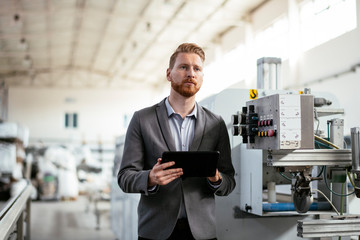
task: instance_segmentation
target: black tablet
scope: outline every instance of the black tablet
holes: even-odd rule
[[[162,154],[162,163],[173,161],[176,163],[169,168],[183,168],[183,177],[211,177],[216,175],[216,171],[217,165],[220,155],[219,151],[167,151]]]

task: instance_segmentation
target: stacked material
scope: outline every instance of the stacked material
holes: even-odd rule
[[[23,179],[24,175],[24,168],[26,156],[25,151],[25,147],[28,143],[29,133],[28,129],[16,123],[8,122],[0,122],[0,199],[5,200],[9,199],[16,191],[18,182],[20,184]]]
[[[25,127],[20,124],[13,122],[3,122],[1,123],[0,124],[0,139],[7,141],[16,142],[21,142],[24,147],[28,146],[29,136],[29,128]]]

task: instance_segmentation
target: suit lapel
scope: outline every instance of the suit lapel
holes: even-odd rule
[[[192,151],[197,151],[199,148],[201,142],[204,135],[206,120],[205,113],[201,106],[199,106],[196,102],[197,106],[197,118],[195,128],[194,138],[189,150]]]
[[[175,143],[171,132],[169,124],[168,115],[165,104],[165,100],[163,100],[163,101],[159,103],[156,109],[156,113],[158,121],[162,135],[167,146],[170,152],[171,151],[176,151]]]

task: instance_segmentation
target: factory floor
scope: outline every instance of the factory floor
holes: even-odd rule
[[[111,229],[110,216],[110,201],[104,201],[98,202],[98,208],[100,215],[100,223],[98,226],[95,211],[95,202],[90,202],[86,196],[80,196],[77,200],[57,201],[33,201],[31,205],[31,239],[34,240],[97,240],[115,240],[116,238]]]

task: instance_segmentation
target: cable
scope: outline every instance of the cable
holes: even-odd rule
[[[360,188],[356,186],[352,178],[351,177],[350,173],[349,172],[348,170],[347,173],[349,179],[351,183],[354,188],[354,189],[358,189],[359,191]]]
[[[321,170],[317,177],[320,177],[322,174],[324,170],[324,166],[322,166]]]
[[[352,192],[348,194],[343,195],[335,192],[332,190],[330,188],[327,181],[326,170],[326,166],[324,166],[324,172],[323,172],[325,184],[328,190],[332,193],[337,196],[349,196],[353,194],[355,194],[355,190]]]
[[[333,208],[337,214],[337,215],[341,215],[340,214],[336,208],[333,204],[322,191],[321,191],[317,189],[313,189],[317,191],[325,197],[325,198],[330,204]]]
[[[318,113],[316,108],[314,108],[314,118],[317,122],[317,127],[315,132],[317,135],[318,132],[320,121],[318,118]]]
[[[279,172],[282,177],[289,181],[292,181],[292,179],[288,177],[281,172]]]
[[[329,141],[326,140],[316,135],[314,135],[315,139],[319,141],[327,144],[331,146],[336,149],[340,149],[341,148],[337,146]]]
[[[323,143],[316,140],[315,139],[315,144],[317,144],[320,150],[321,148],[321,146],[326,148],[329,149],[333,149],[331,147]]]

